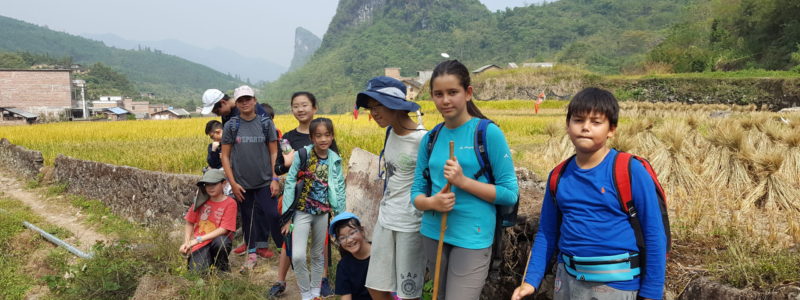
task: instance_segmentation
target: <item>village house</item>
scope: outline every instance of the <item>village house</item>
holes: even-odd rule
[[[184,109],[167,109],[165,110],[151,114],[151,118],[157,120],[168,120],[173,119],[190,118],[190,114]]]
[[[9,125],[27,124],[31,124],[35,123],[38,118],[38,115],[23,111],[18,109],[12,108],[0,108],[0,124]]]
[[[112,108],[108,108],[104,109],[103,113],[106,117],[108,119],[113,121],[126,120],[132,115],[130,112],[122,108],[118,107],[110,107]]]
[[[136,115],[137,119],[145,118],[149,117],[150,109],[150,103],[147,101],[133,101],[131,97],[126,97],[122,103],[122,107],[133,114]]]
[[[157,113],[162,112],[166,110],[170,109],[170,106],[165,104],[150,104],[148,110],[148,112],[151,116]]]
[[[401,68],[391,67],[393,68],[384,68],[384,76],[391,77],[397,79],[402,82],[406,87],[407,91],[406,96],[406,100],[415,100],[420,94],[424,84],[429,80],[432,76],[433,71],[429,70],[425,71],[418,71],[418,77],[401,77],[400,72]]]
[[[402,80],[402,82],[406,87],[407,91],[406,96],[407,100],[412,100],[416,99],[421,91],[422,87],[422,83],[419,82],[413,79],[406,79]]]
[[[538,68],[551,68],[555,66],[555,63],[551,62],[543,62],[539,63],[523,63],[523,67]]]
[[[492,70],[499,70],[503,69],[498,66],[493,64],[489,64],[491,65],[486,65],[481,67],[477,69],[472,71],[473,74],[480,74],[487,71]]]
[[[30,119],[22,115],[33,115],[56,119],[71,116],[71,109],[77,105],[72,96],[72,80],[70,70],[41,69],[43,70],[0,70],[0,108],[10,117]]]

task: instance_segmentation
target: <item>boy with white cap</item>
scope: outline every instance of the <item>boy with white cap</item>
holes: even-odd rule
[[[213,113],[221,117],[223,125],[234,116],[239,115],[239,111],[236,106],[234,98],[233,102],[228,95],[217,89],[207,89],[203,94],[202,98],[203,106],[201,114],[206,115],[210,113]],[[260,116],[268,116],[267,112],[259,105],[257,105],[255,113]]]
[[[242,270],[246,271],[255,267],[258,252],[268,252],[267,242],[270,232],[277,248],[283,244],[283,237],[280,231],[277,200],[271,196],[278,193],[280,186],[272,170],[277,158],[277,139],[275,125],[269,117],[256,115],[256,108],[260,108],[252,88],[248,86],[242,86],[234,90],[234,98],[239,114],[233,117],[224,125],[222,143],[222,161],[223,167],[237,201],[241,202],[240,209],[242,224],[248,255]]]

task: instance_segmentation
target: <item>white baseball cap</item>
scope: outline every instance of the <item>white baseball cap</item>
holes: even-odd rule
[[[202,96],[203,108],[200,113],[205,115],[211,113],[212,110],[215,104],[223,98],[225,94],[221,91],[217,89],[207,89]]]
[[[253,89],[246,85],[244,85],[239,87],[234,90],[234,98],[233,96],[234,101],[238,100],[240,97],[247,96],[255,97],[255,93]]]

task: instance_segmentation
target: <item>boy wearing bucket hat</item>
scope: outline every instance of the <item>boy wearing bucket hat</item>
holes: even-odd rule
[[[329,229],[329,234],[334,243],[340,248],[341,259],[337,265],[336,274],[336,294],[342,296],[342,299],[363,300],[368,300],[372,299],[365,285],[370,258],[371,246],[364,235],[364,229],[361,225],[360,220],[357,216],[350,212],[343,212],[335,217],[331,222]]]
[[[406,86],[395,78],[380,76],[372,79],[368,82],[366,90],[357,95],[356,106],[366,108],[375,122],[382,128],[387,128],[384,149],[381,153],[382,169],[379,173],[384,179],[384,189],[377,221],[374,228],[372,239],[374,251],[370,261],[366,284],[373,299],[392,299],[391,293],[395,291],[400,299],[416,299],[421,297],[425,262],[422,250],[422,237],[419,232],[422,213],[410,204],[410,192],[413,182],[419,145],[426,132],[422,124],[418,124],[411,119],[409,113],[418,112],[420,108],[418,104],[406,100]]]
[[[213,265],[217,270],[227,272],[229,271],[228,255],[232,244],[232,234],[236,229],[236,220],[237,206],[236,201],[222,193],[225,180],[223,171],[216,169],[209,169],[197,183],[198,191],[193,204],[187,212],[184,218],[186,220],[184,242],[179,249],[181,253],[188,254],[188,270],[203,273],[207,272],[208,268]]]

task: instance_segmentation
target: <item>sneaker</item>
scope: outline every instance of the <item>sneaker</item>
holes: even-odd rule
[[[275,282],[270,289],[268,293],[268,297],[278,297],[282,295],[285,292],[286,288],[286,283],[284,282]]]
[[[320,296],[325,297],[327,297],[333,295],[333,290],[330,286],[328,279],[329,278],[322,278],[320,289]]]
[[[251,270],[256,266],[258,257],[256,253],[250,253],[242,266],[240,270],[240,273],[245,274]]]
[[[238,247],[233,250],[233,254],[234,253],[238,255],[243,255],[247,253],[247,245],[245,242]]]
[[[274,253],[268,248],[260,248],[256,250],[257,255],[263,258],[264,258],[268,259],[274,257]]]

